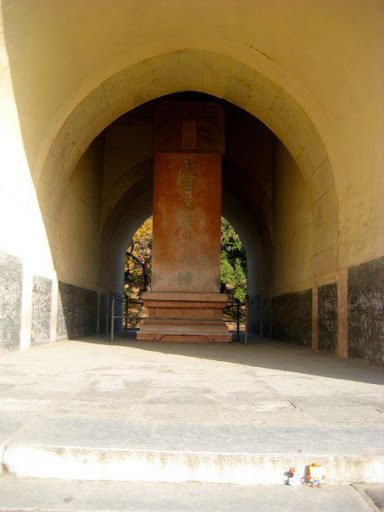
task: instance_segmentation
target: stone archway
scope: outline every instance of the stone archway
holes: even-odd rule
[[[315,127],[309,117],[295,100],[282,88],[253,69],[229,57],[205,51],[184,50],[154,57],[115,74],[90,93],[75,109],[65,122],[52,144],[39,178],[38,190],[44,190],[44,183],[51,187],[49,204],[41,197],[41,209],[50,216],[50,205],[57,204],[55,197],[59,200],[75,164],[93,139],[116,118],[142,103],[172,92],[195,90],[223,98],[239,106],[261,120],[275,133],[288,149],[296,162],[311,193],[313,214],[316,220],[315,235],[315,251],[313,255],[313,274],[319,275],[336,271],[338,267],[338,205],[332,170],[325,147]],[[49,238],[50,230],[58,229],[54,221],[47,228]],[[191,66],[184,69],[185,61]],[[177,81],[174,76],[181,76]]]
[[[300,7],[294,11],[284,1],[251,3],[241,11],[235,2],[207,4],[200,0],[191,5],[174,4],[171,15],[154,2],[151,9],[122,4],[116,10],[100,5],[100,9],[89,9],[86,3],[70,2],[62,6],[38,2],[38,6],[4,0],[1,7],[3,65],[1,98],[3,137],[0,210],[8,222],[1,226],[3,262],[14,261],[16,289],[23,292],[21,313],[15,312],[16,326],[12,343],[29,346],[34,323],[41,317],[45,319],[43,340],[56,338],[57,280],[79,287],[73,311],[90,295],[92,308],[102,292],[94,261],[89,264],[87,239],[95,249],[100,241],[100,210],[105,216],[119,198],[99,186],[103,176],[102,155],[105,127],[119,116],[152,99],[179,91],[198,91],[231,101],[263,121],[278,137],[276,178],[282,184],[277,192],[280,222],[276,245],[276,232],[271,238],[278,261],[273,261],[273,301],[277,314],[285,302],[307,300],[305,316],[308,325],[312,303],[312,343],[316,349],[316,330],[328,337],[324,306],[330,300],[333,336],[338,325],[338,353],[345,356],[347,337],[351,354],[380,358],[377,343],[382,331],[374,297],[382,292],[377,275],[382,267],[383,242],[381,189],[382,185],[381,165],[382,97],[380,58],[383,39],[381,2],[335,6],[316,0],[310,9]],[[16,215],[9,216],[15,197],[20,198]],[[311,248],[304,273],[299,263]],[[289,260],[282,272],[280,267],[286,254]],[[298,229],[308,233],[298,242]],[[45,318],[52,303],[51,321]],[[143,159],[126,166],[134,169]],[[366,289],[366,271],[371,277]],[[31,248],[26,257],[25,244]],[[205,17],[195,15],[201,9]],[[291,197],[292,186],[298,192]]]
[[[216,98],[221,97],[240,107],[265,123],[279,138],[288,150],[287,154],[301,174],[304,185],[309,190],[313,242],[309,247],[309,261],[305,280],[283,286],[276,290],[278,294],[295,293],[312,286],[313,279],[317,279],[316,285],[337,281],[338,257],[338,205],[332,172],[324,145],[311,120],[297,102],[280,87],[256,71],[228,57],[208,52],[184,50],[155,57],[124,70],[111,77],[89,94],[67,119],[52,145],[39,180],[38,190],[46,190],[45,184],[49,183],[50,195],[48,205],[42,196],[40,201],[43,214],[50,217],[52,205],[57,205],[56,198],[60,198],[60,192],[70,178],[72,168],[91,140],[115,119],[136,106],[160,96],[164,93],[190,89],[205,93],[213,93]],[[169,80],[177,73],[183,74],[183,60],[189,61],[193,55],[191,67],[195,72],[196,61],[201,63],[201,80],[198,87],[194,81],[197,75],[189,82],[181,78],[171,83],[167,81],[165,74],[170,73]],[[103,219],[107,216],[118,196],[112,188],[103,206]],[[271,322],[271,308],[270,297],[274,294],[269,290],[265,299],[261,294],[258,299],[268,313],[267,324]],[[58,222],[51,218],[46,226],[49,240],[59,229]],[[148,149],[143,148],[144,152],[135,165],[150,156]],[[315,293],[312,298],[313,310],[316,310],[317,297]],[[56,260],[64,261],[59,251],[55,250]],[[316,332],[312,342],[316,346]],[[222,80],[214,80],[219,75]],[[188,70],[187,76],[193,77]]]

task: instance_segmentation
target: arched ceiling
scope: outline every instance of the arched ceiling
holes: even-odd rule
[[[53,143],[44,166],[41,176],[42,180],[48,180],[50,172],[62,172],[64,180],[91,141],[114,120],[134,107],[172,92],[189,90],[211,94],[224,99],[244,109],[259,119],[281,139],[296,160],[304,178],[308,183],[314,201],[334,185],[333,175],[324,144],[312,122],[299,104],[283,89],[256,71],[229,58],[206,52],[185,50],[169,54],[157,56],[118,73],[107,80],[89,94],[75,109],[65,122]],[[175,73],[182,77],[181,64],[184,58],[192,58],[187,74],[189,79],[173,81]]]
[[[271,249],[272,227],[272,185],[274,136],[261,122],[241,109],[228,103],[209,96],[189,92],[165,97],[163,101],[215,101],[223,107],[225,115],[226,146],[223,161],[223,213],[235,226],[245,245],[249,261],[249,281],[250,291],[265,289],[267,272],[264,265],[271,259],[266,256]],[[103,134],[104,146],[104,192],[102,224],[103,267],[107,269],[116,289],[120,287],[122,278],[121,265],[128,241],[139,226],[152,212],[153,172],[153,146],[154,110],[161,99],[143,105],[124,115],[106,129]]]
[[[106,0],[69,0],[62,2],[0,0],[6,50],[5,60],[8,64],[22,140],[31,173],[38,190],[40,207],[45,218],[65,187],[75,164],[93,139],[107,126],[121,115],[152,99],[176,92],[190,90],[207,93],[239,106],[264,122],[282,141],[295,159],[310,190],[314,212],[325,212],[324,224],[333,224],[340,237],[344,260],[350,260],[347,239],[359,217],[351,198],[358,194],[362,186],[368,190],[363,200],[367,221],[372,221],[373,209],[378,212],[377,187],[370,187],[370,172],[361,174],[360,169],[380,168],[383,153],[378,149],[382,130],[383,51],[384,45],[383,27],[384,7],[382,0],[314,0],[310,2],[278,0],[242,0],[181,2],[177,0],[120,1],[113,4]],[[357,236],[352,259],[363,252],[362,238]],[[52,222],[47,235],[58,228]],[[376,224],[372,223],[371,237],[377,231]],[[48,204],[42,196],[41,188],[49,199]],[[344,202],[342,216],[337,207]]]
[[[332,166],[338,166],[337,129],[333,120],[348,119],[381,96],[382,84],[376,79],[380,75],[381,61],[373,57],[382,54],[382,21],[384,10],[382,0],[314,0],[310,2],[278,0],[229,0],[225,2],[198,0],[187,2],[176,0],[120,1],[113,4],[106,0],[51,2],[44,0],[23,1],[2,0],[2,14],[5,38],[24,141],[31,168],[39,175],[49,149],[64,123],[82,102],[88,121],[80,111],[75,122],[84,124],[84,139],[78,144],[89,143],[87,120],[96,132],[122,112],[118,98],[125,102],[124,111],[155,97],[180,90],[199,90],[228,99],[257,115],[280,136],[286,128],[291,104],[285,97],[293,98],[313,122],[331,154]],[[105,100],[96,90],[103,82],[110,104],[109,121],[99,119],[99,113],[94,115],[94,105]],[[127,97],[122,98],[125,83],[132,87]],[[255,107],[255,103],[264,103],[264,112]],[[109,79],[120,73],[119,80]],[[276,98],[275,107],[269,108]]]
[[[60,200],[61,191],[65,188],[74,166],[91,141],[117,117],[118,113],[123,114],[134,106],[164,96],[171,86],[177,93],[182,81],[171,82],[173,74],[182,72],[181,61],[188,56],[194,55],[201,64],[197,70],[192,61],[187,71],[190,78],[181,89],[209,93],[216,91],[216,97],[222,95],[224,99],[248,112],[262,121],[281,139],[294,157],[311,194],[314,211],[321,211],[321,198],[327,195],[336,207],[325,209],[322,215],[322,223],[330,226],[334,234],[338,231],[337,200],[333,174],[323,142],[309,117],[295,100],[288,95],[283,89],[254,70],[230,59],[219,56],[220,65],[213,74],[211,67],[213,63],[217,64],[217,55],[201,52],[185,50],[172,54],[160,55],[116,74],[104,82],[79,104],[63,125],[49,152],[39,180],[38,191],[46,184],[50,187],[52,193],[48,194],[50,205]],[[330,237],[330,245],[321,248],[332,256],[333,266],[337,264],[337,252],[336,237]],[[222,84],[215,77],[226,77],[224,90],[219,89]],[[197,89],[196,73],[200,73],[200,89]],[[42,211],[49,214],[43,200],[40,203]],[[322,226],[319,226],[317,236],[322,237]],[[157,73],[162,74],[164,78],[160,82]],[[164,63],[164,59],[168,60],[168,68]],[[266,214],[264,221],[269,221]]]
[[[152,183],[150,179],[144,179],[134,186],[121,197],[112,214],[106,221],[102,238],[102,266],[105,270],[103,277],[107,288],[118,290],[122,289],[123,283],[123,277],[122,266],[127,245],[138,228],[152,213]],[[247,255],[248,277],[248,294],[252,294],[264,292],[270,284],[271,245],[265,232],[258,232],[256,228],[259,219],[237,198],[224,189],[223,194],[223,215],[234,227],[243,242]],[[148,161],[142,165],[149,165]]]
[[[226,147],[223,163],[223,187],[233,193],[246,207],[251,209],[259,220],[259,229],[268,228],[270,238],[272,234],[272,184],[274,136],[262,123],[242,110],[224,101],[220,101],[225,114]],[[154,110],[158,100],[137,108],[122,117],[107,128],[104,133],[105,146],[102,224],[111,222],[111,217],[116,218],[116,212],[120,211],[119,203],[122,197],[129,197],[129,188],[134,187],[152,175],[153,135]],[[203,101],[214,101],[219,102],[217,98],[194,93],[185,93],[168,97],[164,100]]]

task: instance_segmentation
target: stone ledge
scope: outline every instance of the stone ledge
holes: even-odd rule
[[[148,292],[142,294],[141,297],[144,300],[174,301],[183,302],[183,301],[190,302],[211,302],[226,303],[229,297],[225,294],[208,292],[206,293],[180,292]]]
[[[176,451],[107,448],[91,448],[84,446],[63,446],[25,445],[14,443],[4,453],[4,465],[8,473],[19,478],[35,477],[42,478],[55,478],[67,480],[86,480],[164,482],[204,482],[248,485],[263,484],[281,484],[288,467],[296,467],[297,474],[305,478],[308,464],[314,461],[324,466],[327,478],[333,484],[348,484],[353,482],[372,483],[384,482],[384,456],[351,456],[327,454],[319,455],[317,451],[299,454],[285,453],[281,454],[235,453],[208,451]]]

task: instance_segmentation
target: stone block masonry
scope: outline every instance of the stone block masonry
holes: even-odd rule
[[[277,339],[290,341],[298,344],[310,347],[312,342],[312,290],[306,290],[306,291],[272,297],[272,337]]]
[[[318,350],[335,353],[337,346],[337,284],[335,283],[318,287]]]
[[[348,352],[350,357],[354,357],[366,359],[377,363],[384,364],[384,257],[376,259],[356,266],[349,269],[348,274]]]
[[[33,279],[32,315],[31,345],[37,345],[50,342],[50,333],[52,309],[52,280],[41,276],[35,276]]]
[[[31,300],[32,314],[29,313],[31,338],[30,345],[39,345],[50,341],[84,336],[106,331],[107,323],[107,295],[103,292],[98,299],[97,292],[62,282],[58,282],[57,313],[57,332],[50,333],[53,314],[56,310],[55,299],[52,306],[53,288],[53,280],[42,276],[31,276]],[[384,257],[348,268],[348,356],[367,360],[377,364],[384,364]],[[312,335],[312,290],[303,291],[272,297],[262,297],[262,335],[310,347]],[[22,311],[23,278],[24,274],[23,265],[19,258],[0,251],[0,351],[20,349],[22,326],[28,319],[28,311]],[[340,283],[337,282],[318,287],[318,350],[337,353],[337,327],[340,317],[337,290]],[[259,297],[254,305],[260,309]],[[258,324],[261,318],[257,317]]]
[[[57,335],[58,340],[67,338],[72,339],[76,337],[84,336],[96,333],[97,329],[98,296],[97,292],[77,287],[63,282],[59,282],[58,312]]]
[[[24,273],[22,261],[15,256],[0,251],[0,352],[6,350],[17,350],[21,348],[21,333],[24,328],[30,333],[30,339],[27,339],[24,348],[47,343],[51,341],[77,337],[96,333],[99,318],[99,332],[105,332],[106,326],[106,299],[103,293],[100,297],[100,306],[98,311],[98,292],[81,288],[60,281],[57,302],[57,328],[56,332],[51,333],[52,319],[56,306],[52,301],[53,295],[53,280],[39,275],[31,277],[31,292],[30,303],[23,309],[23,279]]]
[[[0,350],[13,349],[18,349],[20,345],[21,315],[22,293],[23,267],[21,261],[16,257],[0,251]]]
[[[99,330],[98,328],[99,333],[101,333],[106,332],[107,328],[106,321],[107,321],[106,308],[106,295],[104,294],[100,294],[99,311]]]
[[[383,257],[348,268],[347,290],[348,308],[346,322],[348,332],[346,338],[348,349],[348,357],[364,359],[376,364],[384,365],[384,256]],[[307,346],[311,346],[311,292],[305,291],[272,297],[272,337],[279,340],[284,340]],[[338,288],[341,284],[339,275],[339,283],[332,283],[318,287],[318,350],[337,354],[338,343],[337,332],[339,323],[343,321],[342,305],[338,303]],[[267,316],[267,299],[263,300],[264,307],[263,322]],[[264,336],[269,336],[265,330],[268,325],[264,325]]]
[[[262,321],[261,326],[262,328],[261,335],[265,337],[271,337],[271,298],[267,296],[263,296],[262,299]]]

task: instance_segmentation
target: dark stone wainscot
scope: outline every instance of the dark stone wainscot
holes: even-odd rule
[[[348,270],[348,352],[350,357],[363,358],[376,363],[384,364],[384,256],[372,261],[352,267]]]
[[[0,252],[0,350],[14,350],[20,347],[21,314],[22,300],[23,267],[21,261],[15,256]]]
[[[272,302],[272,338],[280,340],[285,340],[297,344],[305,346],[311,346],[312,342],[312,290],[282,295],[273,297]]]

